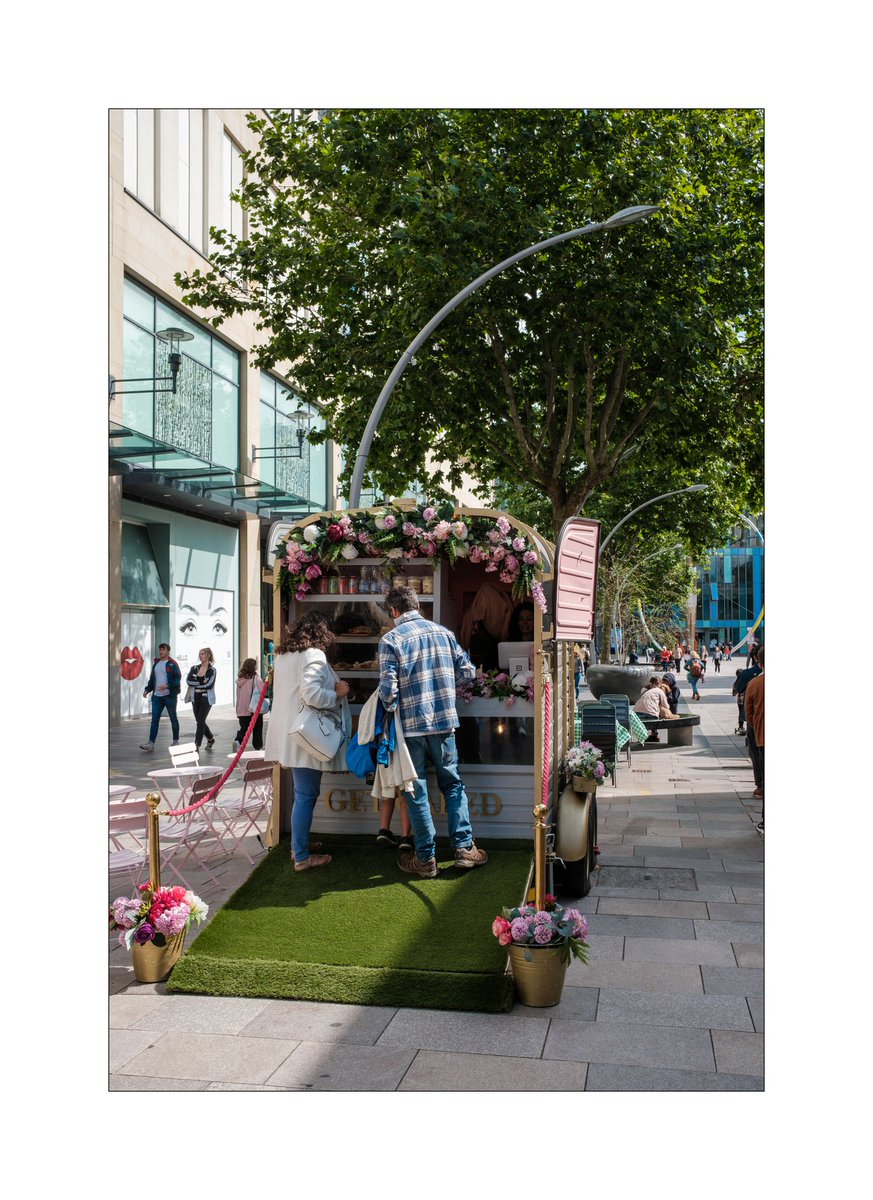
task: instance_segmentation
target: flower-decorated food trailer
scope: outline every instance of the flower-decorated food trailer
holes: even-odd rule
[[[553,810],[558,797],[558,767],[573,739],[574,700],[572,644],[554,642],[549,604],[553,567],[553,546],[527,525],[498,510],[402,500],[365,509],[319,513],[294,524],[275,548],[274,583],[278,593],[276,635],[313,605],[328,619],[340,650],[332,666],[349,684],[353,722],[379,682],[378,641],[393,626],[383,601],[391,586],[406,585],[415,589],[423,615],[451,629],[480,668],[475,683],[459,690],[456,740],[476,838],[487,846],[489,838],[530,838],[533,804],[544,803]],[[321,832],[377,834],[379,803],[368,784],[350,772],[325,773],[311,828]],[[432,778],[430,796],[438,837],[448,834],[443,800]],[[285,832],[291,825],[286,803],[272,826]],[[291,772],[283,772],[282,795],[288,794]],[[521,613],[525,611],[524,636],[518,636]]]

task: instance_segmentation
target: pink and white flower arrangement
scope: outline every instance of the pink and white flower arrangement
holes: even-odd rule
[[[384,568],[402,558],[409,561],[424,558],[434,561],[445,557],[451,566],[460,558],[484,564],[486,572],[499,573],[500,581],[511,586],[514,600],[530,596],[546,612],[546,600],[536,575],[542,565],[538,551],[526,534],[514,527],[507,517],[469,516],[463,520],[458,517],[453,503],[447,500],[409,509],[383,505],[351,514],[327,514],[305,526],[295,528],[275,549],[280,562],[280,588],[300,600],[312,591],[319,576],[310,567],[317,567],[322,575],[338,559],[352,560],[360,552],[383,561]]]
[[[563,948],[568,963],[571,954],[586,964],[590,947],[585,940],[588,930],[587,920],[574,908],[565,909],[558,905],[554,896],[547,893],[544,899],[544,908],[538,911],[535,905],[527,904],[514,908],[503,908],[501,916],[496,917],[492,924],[492,932],[501,946],[520,945],[525,947],[525,959],[531,961],[534,957],[529,947],[542,947]]]
[[[567,751],[564,760],[565,773],[569,776],[575,775],[598,783],[602,782],[609,772],[611,766],[603,760],[603,752],[589,741],[583,741]]]
[[[142,945],[152,941],[158,946],[166,946],[166,940],[184,931],[192,924],[202,922],[208,913],[208,906],[195,894],[181,886],[153,889],[150,882],[139,886],[139,897],[117,897],[110,906],[110,930],[119,930],[119,942],[129,950],[134,943]]]
[[[512,707],[519,698],[531,702],[534,698],[534,681],[532,673],[517,675],[511,679],[506,671],[493,670],[485,672],[480,671],[472,682],[458,686],[456,693],[458,700],[469,704],[474,698],[495,699],[501,700],[505,707]]]

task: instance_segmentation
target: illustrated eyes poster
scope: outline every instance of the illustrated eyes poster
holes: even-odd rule
[[[212,651],[216,673],[216,704],[235,703],[234,683],[239,665],[234,659],[234,637],[235,621],[233,592],[177,584],[171,636],[171,654],[181,667],[184,693],[184,680],[191,666],[198,664],[200,649],[207,647]]]

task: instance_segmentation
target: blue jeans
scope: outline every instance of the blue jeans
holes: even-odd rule
[[[453,849],[468,848],[473,844],[472,826],[470,822],[468,798],[458,771],[458,758],[454,733],[405,738],[416,773],[413,793],[404,793],[414,832],[416,857],[423,863],[436,856],[436,832],[428,798],[426,774],[428,762],[434,767],[439,788],[446,802],[450,842]]]
[[[151,723],[148,741],[153,744],[156,742],[157,733],[162,712],[166,708],[169,716],[172,732],[172,741],[179,741],[179,724],[176,711],[178,695],[158,696],[152,693],[151,703],[152,707]]]
[[[292,771],[294,794],[291,818],[292,832],[292,851],[296,862],[303,862],[310,857],[309,844],[310,829],[315,805],[320,791],[322,771],[310,768],[294,767]]]
[[[693,696],[697,697],[698,695],[699,678],[692,675],[689,675],[690,682]]]

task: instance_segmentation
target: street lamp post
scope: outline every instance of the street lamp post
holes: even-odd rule
[[[598,553],[598,559],[608,543],[620,527],[633,516],[647,506],[668,498],[682,494],[702,491],[707,489],[710,485],[703,483],[698,483],[678,490],[656,496],[646,501],[627,514],[616,524],[600,545]]]
[[[351,509],[358,506],[368,456],[377,427],[391,394],[416,352],[430,335],[453,310],[480,287],[501,272],[530,256],[576,237],[603,230],[607,231],[632,223],[657,211],[657,206],[644,205],[624,208],[603,222],[594,223],[551,237],[513,255],[485,272],[459,292],[431,318],[400,357],[384,386],[372,410],[360,444],[350,485],[349,502]]]

